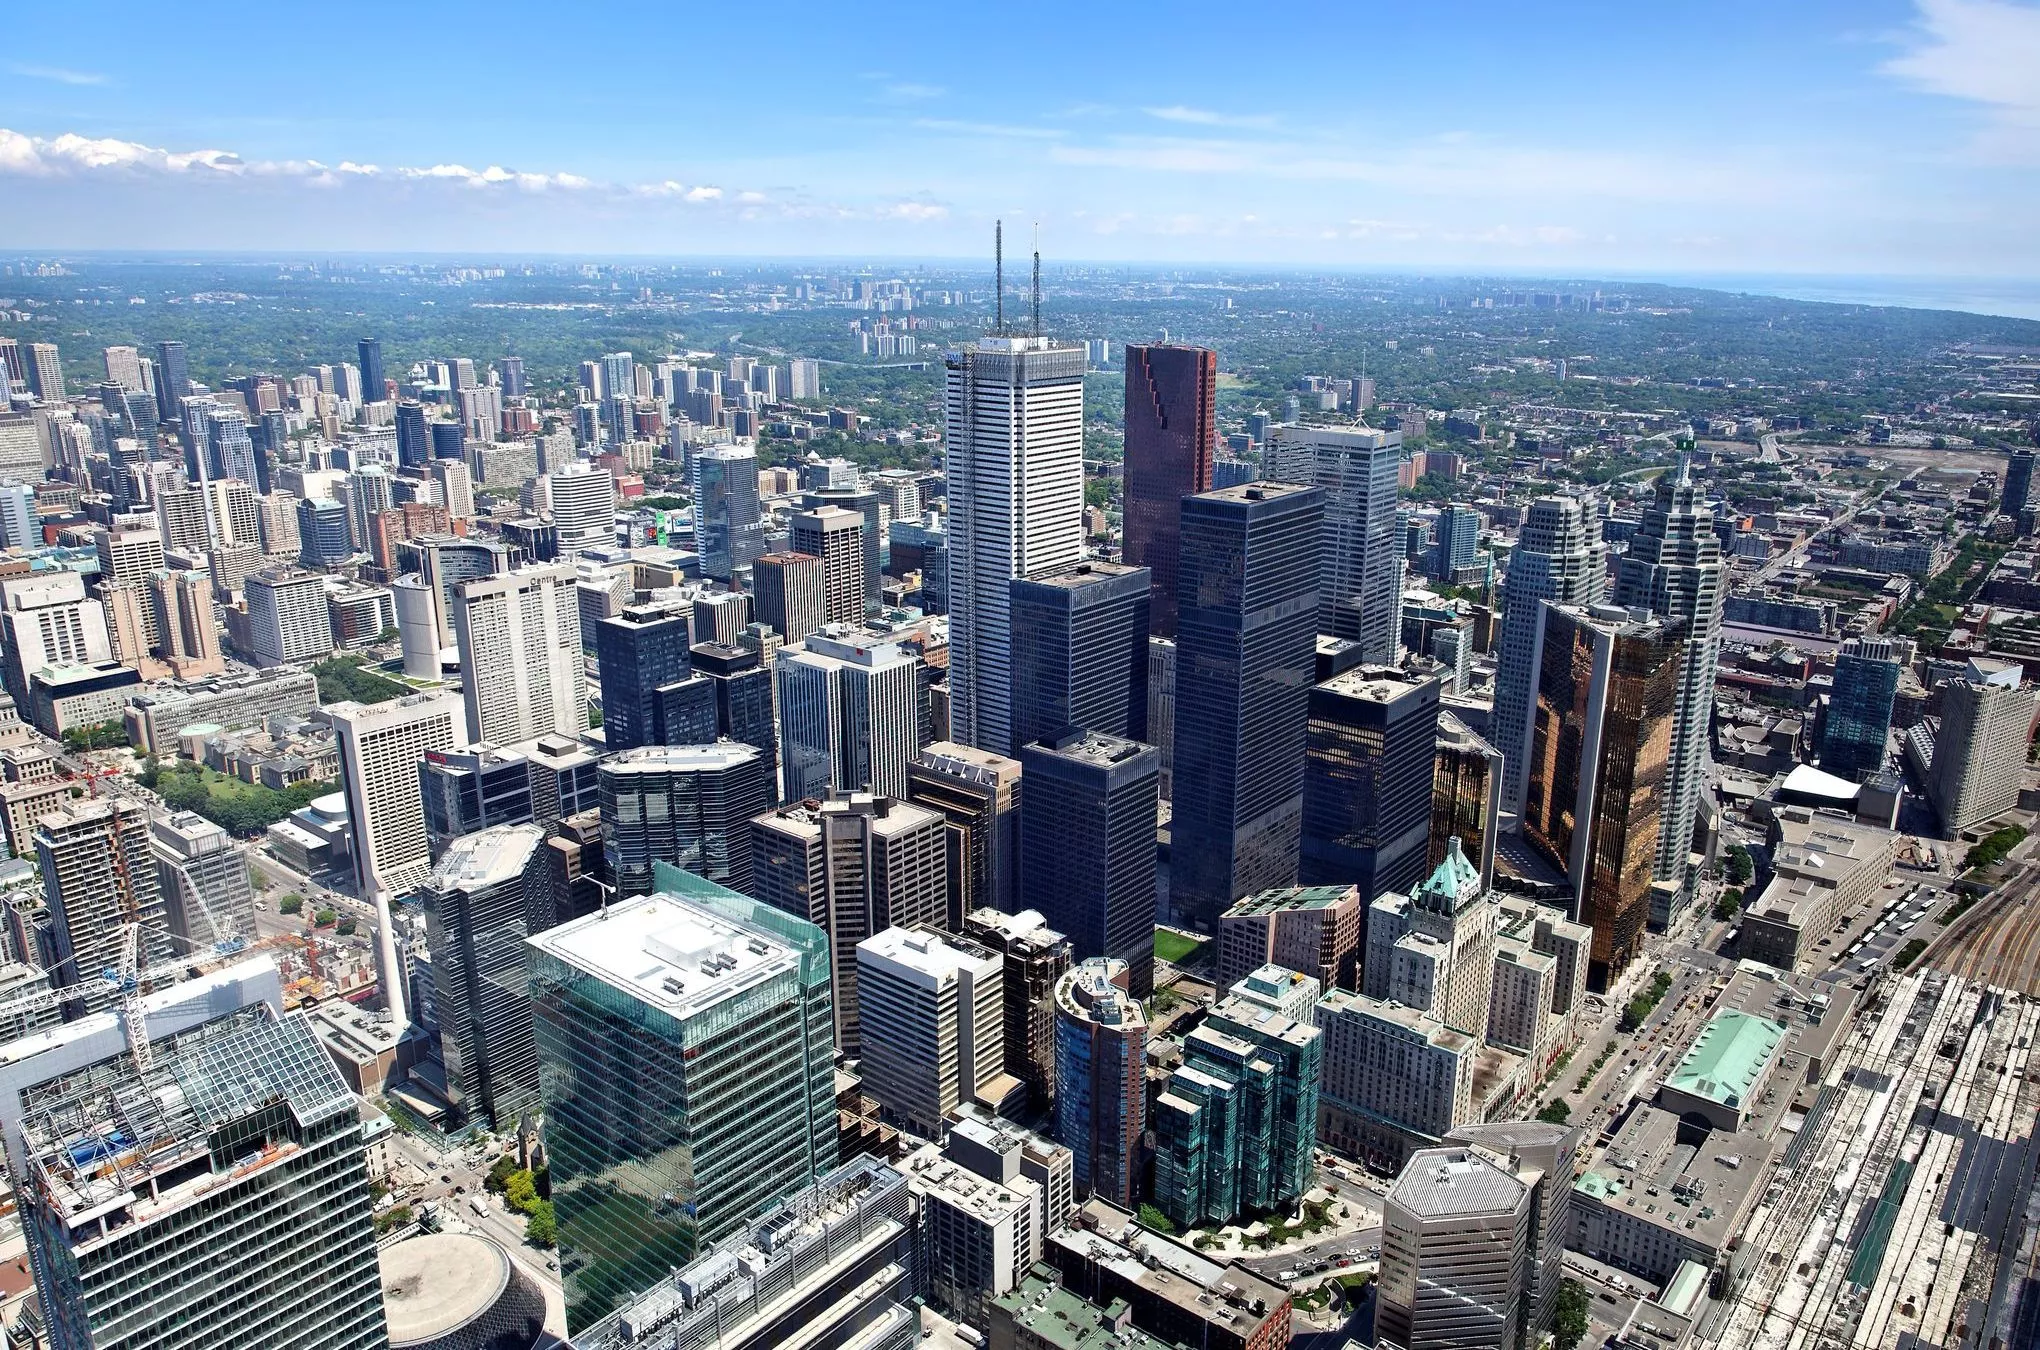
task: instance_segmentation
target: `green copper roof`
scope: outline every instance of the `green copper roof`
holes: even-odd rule
[[[1783,1025],[1731,1009],[1712,1017],[1687,1055],[1665,1082],[1668,1087],[1740,1110],[1787,1031]]]
[[[1471,893],[1478,893],[1481,885],[1480,871],[1464,854],[1458,836],[1450,836],[1445,856],[1430,876],[1416,887],[1412,898],[1421,904],[1426,897],[1436,895],[1447,899],[1446,912],[1455,911],[1461,898]]]

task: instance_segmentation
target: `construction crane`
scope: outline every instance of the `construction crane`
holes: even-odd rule
[[[105,967],[95,979],[17,995],[0,1004],[0,1024],[113,992],[137,1070],[146,1071],[152,1062],[146,1027],[146,1014],[141,1002],[143,994],[157,985],[174,983],[190,976],[197,967],[211,960],[211,956],[198,956],[183,962],[142,965],[142,925],[138,923],[123,923],[117,965]]]

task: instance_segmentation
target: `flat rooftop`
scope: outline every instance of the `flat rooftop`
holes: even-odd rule
[[[763,931],[747,928],[669,893],[662,892],[617,903],[528,939],[534,948],[676,1018],[687,1017],[742,990],[798,968],[800,953]]]
[[[546,838],[543,828],[533,824],[493,826],[455,839],[432,870],[432,884],[437,890],[469,892],[511,881],[524,873],[534,852]]]
[[[446,1232],[422,1234],[382,1248],[379,1252],[383,1300],[391,1345],[427,1343],[467,1324],[490,1307],[510,1281],[510,1259],[500,1246],[479,1236]]]
[[[1288,911],[1327,909],[1359,894],[1356,886],[1284,887],[1261,891],[1238,900],[1223,913],[1223,918],[1239,918]]]
[[[1523,1201],[1528,1186],[1515,1176],[1467,1146],[1419,1150],[1410,1159],[1387,1196],[1388,1201],[1423,1220],[1512,1213]]]
[[[1742,1220],[1754,1193],[1769,1174],[1773,1145],[1750,1133],[1711,1132],[1699,1146],[1678,1143],[1679,1117],[1661,1108],[1639,1104],[1607,1146],[1595,1155],[1575,1184],[1576,1197],[1587,1196],[1627,1216],[1672,1231],[1680,1237],[1718,1250],[1742,1231]]]

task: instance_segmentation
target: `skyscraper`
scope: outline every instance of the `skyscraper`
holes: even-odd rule
[[[714,643],[697,643],[690,653],[696,676],[707,680],[714,694],[716,734],[757,748],[764,759],[767,794],[774,802],[781,800],[778,790],[778,761],[772,674],[757,649]]]
[[[568,564],[547,564],[462,582],[455,588],[454,625],[462,670],[467,719],[475,739],[511,745],[550,733],[578,737],[588,726],[588,699],[575,570]]]
[[[704,576],[732,584],[744,584],[750,576],[752,564],[764,551],[764,534],[758,490],[758,471],[755,449],[748,444],[698,447],[693,453],[691,487],[696,543]]]
[[[381,341],[377,338],[363,337],[357,343],[364,402],[384,402],[389,396],[386,389]]]
[[[26,348],[27,368],[30,391],[45,403],[54,404],[63,402],[67,395],[59,350],[54,343],[31,342]]]
[[[167,422],[181,418],[183,400],[192,393],[186,345],[179,341],[162,341],[157,344],[157,362],[158,366],[157,393],[160,420]]]
[[[244,584],[252,658],[260,666],[309,663],[334,651],[334,637],[324,578],[316,574],[282,566],[261,570],[246,577]]]
[[[947,923],[944,823],[936,813],[902,801],[860,793],[823,802],[796,802],[759,815],[749,822],[752,880],[751,895],[816,926],[829,936],[838,1051],[853,1058],[861,1053],[856,953],[859,943],[889,928]]]
[[[823,558],[798,551],[770,553],[759,557],[753,567],[754,608],[756,620],[769,626],[787,643],[801,643],[835,617],[828,613],[828,591]],[[852,619],[861,618],[863,608],[860,594]]]
[[[1021,747],[1023,790],[1020,797],[1021,885],[1023,907],[1039,910],[1050,925],[1069,938],[1075,958],[1112,957],[1126,964],[1129,992],[1142,999],[1152,992],[1157,884],[1156,831],[1159,757],[1153,747],[1119,737],[1073,728]]]
[[[434,459],[464,460],[466,456],[466,439],[465,424],[457,420],[430,421],[429,430]]]
[[[531,1001],[570,1333],[578,1336],[617,1303],[663,1279],[708,1244],[720,1242],[774,1201],[807,1186],[834,1166],[837,1150],[827,942],[813,925],[661,864],[661,893],[617,903],[532,938]]]
[[[53,988],[75,985],[121,966],[125,924],[135,923],[138,927],[144,965],[173,959],[160,886],[150,848],[148,811],[141,804],[117,797],[57,802],[37,818],[33,839],[52,927],[49,971]]]
[[[960,925],[965,914],[987,908],[1009,913],[1019,909],[1019,801],[1021,766],[1017,760],[944,740],[925,746],[908,769],[909,799],[941,814],[947,824],[950,926]]]
[[[546,832],[534,823],[495,826],[455,839],[420,890],[425,914],[447,1088],[457,1112],[503,1133],[515,1128],[519,1113],[539,1103],[538,1066],[532,1031],[526,938],[552,927],[551,899],[537,863]]]
[[[995,1109],[1004,1103],[999,1099],[1018,1084],[1004,1074],[1003,957],[970,939],[950,936],[931,926],[914,929],[890,927],[860,942],[854,950],[862,1085],[889,1116],[925,1138],[940,1135],[950,1114],[962,1103],[978,1102]]]
[[[1895,695],[1910,643],[1889,638],[1850,638],[1843,642],[1835,658],[1832,691],[1822,732],[1820,763],[1825,771],[1851,781],[1859,781],[1884,769]]]
[[[887,796],[905,797],[908,767],[919,749],[921,694],[917,676],[919,661],[896,644],[862,642],[824,630],[801,644],[780,648],[775,655],[774,678],[778,704],[783,794],[787,800],[827,797],[831,791],[868,791]]]
[[[1531,751],[1532,715],[1538,682],[1537,647],[1542,625],[1541,604],[1547,600],[1560,605],[1590,605],[1600,602],[1605,584],[1606,554],[1594,500],[1572,497],[1544,497],[1531,502],[1507,571],[1491,738],[1503,756],[1504,782],[1501,810],[1521,814]]]
[[[642,747],[607,757],[599,766],[599,787],[606,857],[618,896],[642,895],[653,889],[653,862],[663,860],[714,882],[749,894],[752,888],[752,838],[748,822],[770,806],[763,759],[755,748],[730,741],[710,745]]]
[[[1442,583],[1454,583],[1458,570],[1475,565],[1477,546],[1482,518],[1477,510],[1462,504],[1450,504],[1439,511],[1434,555],[1431,561],[1431,575]]]
[[[1222,911],[1243,895],[1296,882],[1301,832],[1304,756],[1310,682],[1314,666],[1323,490],[1313,487],[1257,482],[1203,494],[1183,501],[1173,767],[1171,895],[1177,914],[1212,932]]]
[[[325,499],[304,499],[296,504],[300,559],[309,567],[324,567],[343,561],[353,553],[347,508],[337,501]]]
[[[569,562],[586,549],[616,545],[616,484],[611,470],[579,459],[547,474],[552,516],[557,536],[558,557]]]
[[[1682,457],[1678,470],[1658,477],[1655,499],[1617,568],[1615,602],[1634,608],[1645,608],[1662,619],[1684,625],[1676,719],[1651,903],[1650,925],[1661,931],[1668,923],[1678,895],[1686,887],[1696,819],[1707,766],[1707,742],[1713,712],[1726,569],[1712,515],[1691,478],[1688,462]]]
[[[595,623],[595,641],[603,704],[604,743],[613,751],[649,745],[690,744],[674,739],[665,719],[666,703],[660,692],[677,686],[691,676],[691,622],[687,611],[651,605],[632,605]]]
[[[2035,451],[2027,446],[2012,450],[2008,458],[2000,509],[2000,514],[2007,516],[2018,526],[2023,512],[2030,503],[2032,482],[2036,457]]]
[[[864,618],[866,597],[865,588],[864,517],[859,513],[829,504],[794,516],[789,527],[793,553],[819,559],[824,623],[854,623]],[[802,640],[788,631],[788,642]]]
[[[1516,1350],[1523,1342],[1525,1307],[1531,1288],[1532,1186],[1476,1148],[1456,1146],[1414,1152],[1384,1201],[1377,1335],[1400,1346],[1451,1346],[1477,1350]]]
[[[998,753],[1011,753],[1009,582],[1055,575],[1080,561],[1084,540],[1082,447],[1084,350],[1036,337],[991,336],[945,360],[945,441],[950,510],[948,600],[951,610],[952,739]]]
[[[428,752],[449,750],[470,743],[462,700],[450,693],[420,694],[371,705],[346,702],[326,706],[332,722],[351,828],[351,847],[357,888],[362,895],[402,895],[424,878],[430,866],[430,844],[425,826],[418,766]]]
[[[1571,918],[1593,929],[1588,981],[1592,990],[1604,992],[1642,948],[1667,804],[1685,624],[1637,617],[1622,609],[1558,606],[1547,602],[1532,656],[1538,676],[1522,822],[1524,837],[1565,870],[1572,890]]]
[[[1073,1152],[1076,1188],[1130,1210],[1141,1186],[1141,1138],[1146,1126],[1145,1058],[1147,1031],[1140,1002],[1127,992],[1124,964],[1105,957],[1078,962],[1056,986],[1056,1138]]]
[[[1176,631],[1179,536],[1182,498],[1212,490],[1217,374],[1217,353],[1205,348],[1175,344],[1129,345],[1125,348],[1124,479],[1124,560],[1129,565],[1149,569],[1151,593],[1149,611],[1152,634],[1170,638]]]
[[[151,851],[168,926],[180,952],[223,950],[256,937],[254,899],[248,862],[223,828],[189,811],[156,816],[149,824]]]
[[[1011,709],[1014,743],[1021,746],[1072,726],[1142,742],[1148,741],[1148,610],[1151,586],[1143,568],[1088,561],[1052,578],[1012,581]]]
[[[1927,783],[1927,794],[1949,839],[2007,812],[2017,801],[2036,696],[2032,688],[2023,686],[2023,667],[2016,662],[1972,657],[1962,677],[1946,681],[1940,688],[1943,709]]]
[[[1396,526],[1398,471],[1402,456],[1400,432],[1369,429],[1291,426],[1276,429],[1271,461],[1297,466],[1294,470],[1269,470],[1266,476],[1316,484],[1324,490],[1317,631],[1360,642],[1362,661],[1393,665],[1398,652],[1401,551]]]
[[[962,934],[1001,953],[1004,963],[1005,1070],[1027,1086],[1034,1107],[1051,1105],[1055,1086],[1055,989],[1072,964],[1069,939],[1048,926],[1040,912],[1029,909],[1010,914],[986,907],[968,913],[958,927]]]
[[[1300,879],[1303,885],[1356,883],[1366,904],[1387,891],[1407,891],[1427,870],[1439,700],[1438,677],[1410,675],[1394,668],[1361,665],[1310,688],[1304,787]]]
[[[1500,751],[1470,730],[1453,712],[1441,711],[1438,719],[1430,825],[1428,866],[1434,868],[1445,859],[1450,839],[1458,839],[1464,852],[1477,866],[1485,883],[1492,880],[1504,761]]]

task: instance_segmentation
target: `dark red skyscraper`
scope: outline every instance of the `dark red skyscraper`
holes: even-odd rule
[[[1125,349],[1124,500],[1124,561],[1151,571],[1151,633],[1172,638],[1176,632],[1180,505],[1183,498],[1212,489],[1217,377],[1215,351],[1186,344],[1129,345]]]

